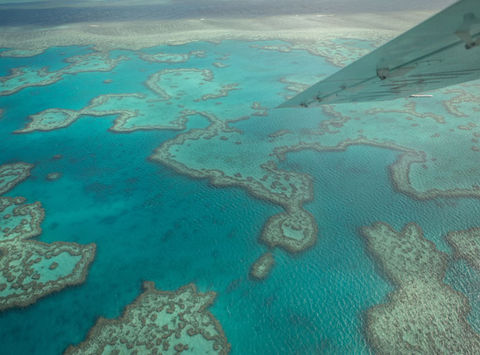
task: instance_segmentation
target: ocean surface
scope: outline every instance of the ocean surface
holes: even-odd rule
[[[453,251],[444,238],[449,231],[479,227],[478,198],[468,197],[413,198],[394,187],[389,168],[402,156],[401,150],[378,145],[352,145],[343,150],[304,150],[287,152],[283,161],[274,156],[274,148],[295,144],[333,119],[320,109],[298,111],[274,109],[295,91],[286,87],[291,83],[306,86],[339,69],[329,58],[281,41],[196,42],[175,46],[159,46],[138,51],[116,50],[106,53],[110,59],[123,58],[109,71],[94,69],[63,74],[55,83],[28,87],[0,97],[0,164],[26,162],[34,165],[31,176],[8,192],[6,196],[24,196],[29,203],[40,201],[45,211],[41,234],[35,239],[47,243],[57,242],[96,243],[97,251],[84,282],[38,299],[33,305],[0,311],[0,354],[58,354],[83,341],[98,317],[115,318],[141,294],[143,281],[154,281],[157,289],[172,291],[193,282],[201,292],[213,291],[218,295],[209,310],[222,326],[233,354],[365,354],[373,352],[365,333],[367,309],[387,301],[395,287],[369,252],[359,229],[382,220],[396,230],[413,221],[422,227],[425,237],[450,258],[445,283],[465,295],[470,303],[468,322],[475,331],[480,331],[479,272],[461,260],[453,260]],[[231,145],[205,152],[209,159],[196,159],[194,149],[176,157],[187,167],[204,166],[205,171],[242,169],[242,158],[254,165],[273,160],[279,170],[308,175],[313,189],[312,199],[304,204],[305,210],[312,214],[319,228],[314,246],[295,254],[260,243],[259,238],[268,219],[284,210],[267,197],[261,199],[242,184],[217,184],[209,178],[200,178],[151,158],[157,148],[181,135],[209,129],[208,121],[198,115],[186,120],[184,127],[134,129],[121,133],[112,128],[119,114],[84,114],[68,126],[18,134],[31,120],[31,116],[52,108],[80,111],[102,94],[143,94],[151,100],[117,107],[122,110],[144,110],[148,104],[161,106],[152,109],[144,121],[153,126],[157,119],[168,123],[185,109],[212,114],[238,132],[242,145]],[[69,64],[64,60],[96,52],[90,46],[53,47],[40,54],[27,57],[0,57],[0,77],[7,77],[13,68],[47,69],[49,73],[60,72]],[[190,69],[210,70],[215,79],[195,82],[195,74],[175,84],[180,87],[169,108],[156,98],[145,82],[157,72]],[[89,15],[74,7],[39,13],[32,10],[0,10],[0,17],[9,25],[74,23]],[[275,265],[265,280],[257,280],[248,275],[252,264],[269,249],[275,256]],[[352,58],[374,47],[370,41],[346,40],[335,43],[340,54],[343,47]],[[237,84],[237,88],[212,99],[195,100],[209,83]],[[180,3],[177,14],[161,11],[163,4],[154,12],[145,4],[145,19],[159,19],[167,13],[177,18],[187,14],[187,5]],[[110,9],[107,15],[97,11],[98,22],[128,15],[128,6]],[[256,116],[249,106],[258,101],[267,112]],[[439,101],[431,105],[448,120]],[[62,176],[52,182],[45,178],[54,171]],[[104,61],[86,56],[86,65]],[[144,55],[160,54],[164,56],[148,60]],[[328,142],[314,134],[317,143]],[[337,137],[352,138],[343,131]],[[254,147],[252,154],[244,147]],[[477,93],[478,87],[467,89]]]
[[[2,26],[25,26],[66,25],[85,21],[92,22],[102,22],[135,20],[140,21],[150,21],[198,18],[204,17],[211,18],[260,18],[267,16],[292,15],[300,15],[316,13],[334,13],[383,12],[417,10],[429,10],[433,7],[437,8],[451,4],[452,0],[432,0],[420,2],[412,0],[405,0],[401,3],[386,2],[379,0],[364,0],[360,6],[349,0],[339,0],[335,1],[325,0],[318,1],[302,0],[295,0],[294,6],[288,0],[245,0],[241,1],[223,0],[163,0],[127,1],[123,0],[111,1],[78,1],[74,3],[66,3],[62,1],[4,1],[0,2],[0,17],[2,21]]]

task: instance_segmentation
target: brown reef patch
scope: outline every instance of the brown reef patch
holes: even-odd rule
[[[23,181],[30,176],[30,172],[34,165],[27,163],[21,162],[11,164],[5,164],[0,166],[0,195],[4,194],[10,190],[18,184]]]
[[[41,234],[41,224],[46,213],[39,202],[25,204],[25,197],[14,197],[0,196],[0,312],[7,309],[17,307],[25,307],[36,302],[40,298],[69,286],[76,285],[84,282],[90,265],[95,257],[96,248],[95,244],[81,245],[74,243],[57,242],[48,244],[30,239]],[[27,177],[33,165],[25,163],[0,165],[0,191],[5,192],[12,188]]]
[[[466,297],[443,282],[447,265],[447,255],[439,251],[432,242],[424,238],[421,228],[413,223],[406,225],[401,232],[397,232],[386,223],[376,223],[372,226],[362,228],[361,232],[365,239],[368,250],[379,268],[395,287],[385,303],[372,307],[367,311],[366,324],[367,339],[375,352],[383,354],[404,354],[411,353],[432,354],[475,353],[480,347],[480,336],[474,332],[466,318],[470,308]]]
[[[263,280],[267,278],[270,272],[273,267],[275,262],[273,254],[270,252],[266,252],[255,261],[250,270],[250,277],[257,280]]]
[[[52,173],[48,173],[46,177],[46,180],[50,181],[54,181],[59,179],[62,175],[62,173],[58,172],[50,172]]]
[[[178,353],[186,349],[195,354],[201,354],[214,353],[224,355],[229,353],[230,347],[220,323],[215,318],[207,309],[213,302],[216,296],[215,292],[199,293],[193,283],[181,288],[175,292],[160,291],[156,289],[153,282],[144,282],[144,291],[134,302],[126,307],[122,315],[116,319],[110,319],[100,318],[92,328],[83,342],[76,346],[71,346],[66,350],[65,354],[104,353]]]
[[[470,266],[480,271],[480,228],[473,228],[468,230],[451,232],[447,234],[446,238],[448,242],[452,247],[454,251],[457,258],[465,259]]]

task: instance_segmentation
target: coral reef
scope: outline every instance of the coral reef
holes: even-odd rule
[[[380,269],[396,288],[389,296],[387,303],[375,306],[367,311],[366,328],[367,338],[375,352],[389,354],[420,353],[426,354],[447,353],[473,353],[480,348],[480,336],[474,332],[466,318],[470,308],[466,297],[443,282],[447,265],[447,255],[437,250],[432,242],[424,238],[421,228],[413,223],[406,225],[400,233],[385,223],[377,223],[372,226],[362,228],[362,233],[365,238],[368,249]]]
[[[306,175],[279,170],[272,161],[264,163],[257,163],[248,152],[254,147],[249,146],[237,145],[235,156],[249,156],[250,160],[239,159],[233,160],[228,154],[233,151],[226,149],[214,149],[221,145],[225,146],[225,141],[242,141],[241,134],[213,115],[203,112],[190,112],[190,114],[201,114],[210,121],[210,126],[203,130],[192,130],[162,144],[151,157],[152,160],[160,162],[183,174],[197,178],[209,178],[212,183],[218,186],[239,186],[247,189],[253,196],[282,206],[286,211],[270,218],[266,224],[260,240],[270,246],[279,246],[292,253],[297,253],[305,250],[315,243],[317,236],[317,227],[313,216],[302,208],[303,203],[312,199],[313,193],[310,178]],[[212,151],[216,151],[215,156],[208,153]],[[194,156],[189,152],[196,151]],[[246,170],[250,174],[244,175]]]
[[[294,43],[304,43],[310,46],[319,40],[345,38],[366,38],[375,40],[377,45],[386,38],[391,38],[420,22],[427,16],[440,9],[441,5],[437,4],[426,13],[422,11],[405,11],[400,15],[392,13],[374,13],[368,12],[354,13],[342,11],[342,16],[315,13],[304,13],[285,15],[264,16],[261,21],[255,16],[217,17],[212,21],[205,21],[197,15],[186,21],[183,17],[166,21],[147,21],[143,18],[117,21],[113,18],[103,22],[100,27],[96,21],[85,21],[71,23],[60,31],[58,26],[44,26],[41,31],[32,31],[27,35],[22,31],[4,31],[0,37],[0,48],[42,50],[56,46],[87,45],[101,51],[106,51],[119,48],[133,50],[152,47],[165,44],[180,45],[198,41],[207,41],[219,43],[223,40],[285,40]]]
[[[76,346],[71,346],[66,350],[66,354],[131,353],[150,353],[154,354],[167,353],[181,353],[185,351],[196,354],[229,354],[230,347],[220,324],[207,309],[213,302],[216,296],[214,292],[199,293],[194,285],[190,284],[181,288],[175,292],[158,291],[153,282],[144,282],[144,291],[133,303],[127,306],[120,318],[109,320],[101,317],[90,331],[85,341]]]
[[[323,57],[330,63],[339,67],[343,67],[357,59],[367,54],[375,48],[380,43],[386,40],[387,36],[370,36],[370,41],[362,41],[354,37],[348,38],[331,38],[325,37],[322,39],[314,41],[306,41],[294,43],[285,42],[281,44],[273,45],[252,45],[253,48],[258,48],[264,50],[276,51],[282,53],[288,53],[294,50],[305,50],[314,55]],[[363,46],[358,46],[359,42],[363,44]]]
[[[229,66],[230,65],[220,62],[214,62],[213,65],[217,68],[225,68]]]
[[[13,198],[9,197],[0,197],[0,218],[1,222],[0,237],[0,242],[18,240],[25,240],[36,236],[41,233],[40,225],[44,218],[44,211],[39,202],[31,204],[24,204],[26,198],[20,197]]]
[[[0,77],[0,96],[11,95],[18,92],[23,89],[36,86],[47,86],[59,81],[66,75],[71,75],[84,72],[106,72],[110,71],[118,65],[118,63],[127,59],[126,57],[120,57],[113,59],[103,53],[98,53],[94,52],[89,54],[71,57],[65,60],[67,65],[63,68],[53,72],[49,72],[47,67],[43,67],[38,69],[31,67],[12,68],[10,75]]]
[[[368,145],[396,150],[400,153],[398,159],[390,168],[390,176],[395,189],[416,199],[428,199],[441,196],[480,197],[480,169],[476,165],[480,134],[476,123],[471,119],[477,111],[475,107],[478,85],[470,84],[442,91],[435,95],[436,106],[426,101],[398,100],[385,107],[372,109],[371,104],[349,104],[323,107],[319,111],[319,126],[306,129],[277,127],[261,136],[243,135],[240,129],[232,128],[234,122],[256,116],[267,116],[274,102],[268,102],[265,107],[257,101],[248,102],[244,99],[247,92],[251,97],[255,92],[251,85],[240,86],[235,83],[225,82],[230,69],[226,67],[220,70],[213,64],[208,68],[167,68],[152,74],[144,83],[148,90],[144,93],[112,94],[99,96],[91,100],[89,105],[79,110],[52,108],[31,116],[30,124],[16,132],[56,129],[67,126],[83,116],[117,116],[111,129],[115,132],[156,129],[184,130],[191,121],[195,126],[198,118],[210,123],[208,127],[191,129],[162,144],[152,156],[152,160],[166,165],[183,174],[197,178],[206,178],[216,186],[240,186],[256,197],[281,206],[285,211],[270,218],[265,225],[259,240],[270,247],[280,247],[290,252],[300,252],[314,245],[319,230],[313,216],[303,207],[312,197],[312,183],[309,175],[284,171],[277,167],[278,160],[284,159],[287,153],[308,149],[324,152],[345,150],[352,145]],[[326,38],[319,42],[288,43],[252,43],[252,51],[278,51],[282,53],[301,49],[328,58],[337,58],[339,66],[369,50],[383,38],[375,37],[370,41],[355,41],[351,35],[341,39]],[[284,95],[286,90],[300,90],[311,84],[312,76],[290,74],[279,80],[279,73],[275,72],[268,78],[280,86],[280,95]],[[186,60],[187,54],[170,54],[161,52],[154,54],[140,54],[146,61],[174,63]],[[218,99],[226,95],[231,96],[232,104],[227,107]],[[213,63],[219,63],[227,59],[218,53]],[[187,56],[200,56],[206,54],[189,52]],[[458,152],[465,155],[465,159],[456,159]]]
[[[253,279],[262,280],[267,278],[270,272],[273,267],[275,262],[273,254],[271,252],[267,252],[261,256],[251,267],[250,271],[250,275]]]
[[[95,256],[96,248],[95,244],[81,245],[74,243],[57,242],[48,244],[30,239],[41,234],[41,224],[44,218],[45,214],[40,202],[25,204],[25,197],[14,197],[0,196],[0,311],[15,307],[25,307],[35,302],[40,298],[69,286],[79,284],[85,281],[89,267]],[[25,163],[0,165],[2,180],[0,180],[0,191],[5,194],[17,184],[27,178],[33,165]]]
[[[15,240],[0,243],[0,311],[14,307],[24,307],[33,303],[38,299],[54,292],[59,291],[70,285],[75,285],[85,282],[89,265],[93,260],[95,255],[95,244],[81,245],[74,243],[68,243],[58,242],[47,244],[36,241],[25,241]]]
[[[287,213],[281,213],[271,217],[265,225],[259,240],[271,247],[279,246],[291,253],[297,253],[305,250],[314,245],[318,231],[314,217],[308,212],[300,208],[293,208]]]
[[[200,58],[206,55],[203,51],[191,51],[187,53],[170,53],[158,52],[154,54],[148,54],[141,51],[139,55],[141,59],[153,63],[168,63],[172,64],[177,63],[185,63],[193,56]]]
[[[58,172],[50,172],[52,173],[48,173],[46,177],[46,180],[50,181],[54,181],[58,179],[62,176],[62,173]]]
[[[396,150],[402,153],[397,160],[390,168],[392,184],[399,191],[419,200],[432,199],[438,197],[480,197],[480,168],[474,163],[478,160],[480,128],[473,118],[478,116],[478,81],[437,91],[433,97],[421,103],[412,99],[402,99],[393,101],[387,106],[372,109],[371,103],[362,103],[322,106],[324,117],[318,128],[303,133],[301,137],[294,133],[273,137],[270,141],[278,158],[282,158],[286,152],[308,149],[323,151],[337,150],[341,147],[345,148],[353,144],[366,144]]]
[[[51,108],[30,116],[30,122],[23,128],[14,133],[26,133],[34,131],[49,131],[69,126],[82,116],[89,116],[100,117],[113,115],[117,116],[110,130],[114,132],[125,133],[140,130],[152,130],[156,129],[181,130],[185,129],[186,117],[184,107],[191,107],[200,106],[204,101],[217,99],[226,96],[233,90],[237,90],[237,84],[222,84],[215,81],[213,72],[207,69],[185,68],[178,69],[165,69],[153,74],[146,80],[145,85],[150,91],[146,94],[139,93],[125,94],[111,94],[103,95],[93,98],[87,106],[79,110],[73,110],[57,108]],[[255,106],[248,111],[258,112],[259,108]],[[192,86],[199,89],[191,91]]]
[[[5,164],[0,166],[0,195],[5,193],[10,190],[15,186],[30,176],[30,171],[34,165],[22,162],[12,164]]]
[[[472,228],[472,229],[461,231],[456,231],[448,233],[446,238],[449,244],[451,245],[455,252],[456,257],[465,259],[471,267],[475,268],[480,270],[480,228]]]
[[[43,53],[45,51],[42,49],[5,49],[7,50],[0,51],[0,57],[10,57],[17,58],[32,57]]]

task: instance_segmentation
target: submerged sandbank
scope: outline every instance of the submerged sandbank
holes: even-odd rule
[[[98,50],[108,50],[121,48],[135,50],[165,44],[177,45],[194,41],[219,41],[228,39],[249,40],[262,40],[277,39],[294,42],[311,42],[331,38],[360,38],[378,40],[379,44],[408,29],[432,15],[436,11],[408,11],[410,12],[382,13],[377,14],[367,13],[336,15],[328,14],[289,15],[246,18],[198,18],[156,21],[84,22],[58,26],[2,26],[0,33],[0,47],[19,50],[40,51],[53,46],[92,45]]]

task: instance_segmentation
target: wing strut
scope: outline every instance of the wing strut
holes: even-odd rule
[[[318,83],[279,106],[280,107],[307,107],[325,104],[389,100],[412,95],[480,78],[480,0],[461,0],[396,38]]]

